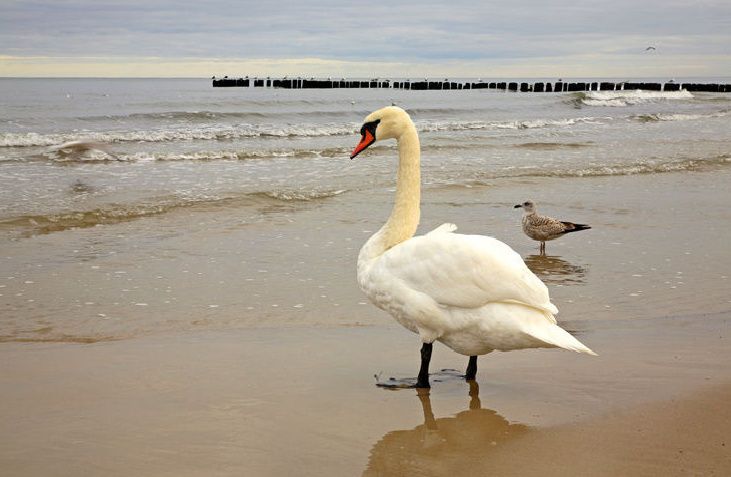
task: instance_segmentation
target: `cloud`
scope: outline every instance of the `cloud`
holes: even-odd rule
[[[485,66],[550,61],[557,66],[582,62],[588,54],[596,55],[608,65],[624,61],[628,70],[648,59],[644,49],[649,44],[657,47],[653,69],[662,64],[671,69],[679,58],[691,59],[694,65],[705,61],[704,70],[728,75],[730,66],[711,62],[728,55],[731,42],[731,5],[728,1],[702,0],[691,3],[676,0],[614,1],[525,0],[521,2],[485,2],[413,0],[352,3],[339,0],[306,0],[284,5],[249,1],[131,0],[124,3],[86,0],[28,1],[9,0],[0,4],[0,55],[19,57],[103,57],[118,65],[131,58],[157,57],[178,65],[198,63],[202,65],[213,57],[230,61],[285,61],[308,57],[336,61],[343,65],[380,64],[385,70],[390,63],[455,66],[453,62],[465,62],[464,72],[478,64]]]

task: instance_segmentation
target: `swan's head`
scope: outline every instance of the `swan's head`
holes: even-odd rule
[[[526,214],[527,213],[534,213],[535,211],[535,203],[529,200],[519,204],[515,205],[514,208],[523,208]]]
[[[369,146],[377,141],[394,138],[397,139],[407,130],[414,127],[413,123],[407,112],[396,106],[389,106],[373,112],[365,118],[361,131],[361,140],[352,152],[350,158],[354,158]]]

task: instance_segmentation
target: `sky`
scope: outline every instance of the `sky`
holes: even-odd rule
[[[351,2],[345,0],[251,1],[129,0],[121,3],[101,0],[0,0],[0,76],[184,77],[237,76],[396,77],[650,77],[731,76],[731,0],[522,0],[518,1],[406,0]]]

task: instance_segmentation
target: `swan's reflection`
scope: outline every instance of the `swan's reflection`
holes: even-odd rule
[[[546,283],[567,285],[576,284],[583,284],[586,280],[587,269],[582,266],[572,264],[563,259],[558,256],[553,256],[539,254],[527,256],[524,260],[529,269]]]
[[[489,469],[489,451],[504,442],[527,431],[528,427],[521,424],[511,424],[504,418],[492,410],[482,408],[478,393],[479,389],[477,381],[470,381],[470,395],[469,409],[461,412],[452,417],[434,418],[428,389],[417,389],[424,416],[424,424],[410,430],[398,430],[389,432],[372,448],[368,466],[362,475],[365,477],[405,475],[486,475],[475,471],[482,468]]]

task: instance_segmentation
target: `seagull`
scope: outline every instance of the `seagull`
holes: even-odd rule
[[[562,221],[550,217],[539,215],[536,211],[535,203],[531,201],[526,201],[521,204],[514,205],[514,208],[524,208],[524,214],[522,220],[522,228],[524,233],[532,239],[541,242],[540,249],[540,254],[545,254],[545,242],[553,240],[566,233],[574,232],[592,228],[588,225]]]
[[[657,49],[653,46],[648,46],[645,50],[646,51],[655,50]]]

